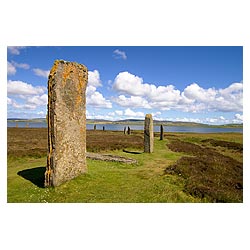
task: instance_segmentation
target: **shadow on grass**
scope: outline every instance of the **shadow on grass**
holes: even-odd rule
[[[123,149],[123,152],[133,154],[142,154],[144,152],[131,151],[130,151]]]
[[[25,179],[30,181],[38,187],[40,188],[44,188],[44,183],[45,179],[44,175],[46,170],[46,167],[35,167],[37,168],[32,168],[23,170],[18,172],[17,174]]]

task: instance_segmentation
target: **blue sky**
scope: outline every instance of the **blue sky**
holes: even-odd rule
[[[45,47],[34,47],[8,47],[8,79],[7,86],[8,96],[7,100],[8,104],[7,114],[8,118],[33,118],[46,116],[47,92],[47,78],[54,61],[58,59],[77,62],[87,66],[89,73],[89,80],[87,90],[87,118],[91,118],[115,120],[133,118],[144,119],[145,114],[152,113],[154,118],[159,120],[188,121],[216,124],[239,123],[243,122],[243,47],[222,46],[218,47],[211,46],[179,47],[144,46],[136,47],[131,46],[77,47]]]

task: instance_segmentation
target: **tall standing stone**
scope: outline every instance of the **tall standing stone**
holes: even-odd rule
[[[131,130],[129,126],[128,127],[128,131],[127,132],[129,136],[131,134]]]
[[[160,140],[163,140],[164,138],[164,132],[163,125],[160,125]]]
[[[68,62],[61,60],[56,60],[50,72],[48,80],[48,148],[47,165],[45,175],[45,186],[57,186],[64,182],[69,180],[87,171],[86,160],[86,99],[85,95],[88,78],[87,68],[83,65],[73,62]]]
[[[153,119],[151,114],[146,114],[145,118],[144,129],[144,152],[148,153],[152,153],[153,152],[154,140],[153,123]]]

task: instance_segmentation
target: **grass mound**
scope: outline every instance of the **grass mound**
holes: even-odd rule
[[[237,151],[242,153],[243,151],[243,145],[239,143],[227,141],[222,140],[208,139],[204,139],[206,140],[202,140],[202,142],[209,143],[213,146],[216,147],[222,147],[233,150]]]
[[[206,199],[210,202],[243,202],[243,164],[240,162],[230,157],[217,152],[213,149],[200,146],[196,144],[179,140],[172,140],[168,146],[172,151],[179,152],[184,152],[193,156],[185,156],[181,158],[174,164],[166,168],[165,173],[170,174],[175,174],[184,178],[185,180],[185,187],[184,191],[194,196]],[[216,146],[221,144],[217,140]],[[221,145],[225,145],[224,140]],[[213,143],[216,140],[212,140]]]

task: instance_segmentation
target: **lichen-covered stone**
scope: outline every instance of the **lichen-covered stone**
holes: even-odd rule
[[[73,62],[68,62],[61,60],[56,60],[50,72],[48,80],[48,114],[47,118],[48,126],[48,147],[47,166],[45,174],[45,186],[57,186],[66,181],[72,179],[81,174],[87,171],[86,160],[86,99],[85,95],[88,78],[87,68],[83,65]]]
[[[154,140],[153,123],[153,119],[151,114],[146,114],[145,118],[144,129],[144,152],[147,153],[151,153],[153,152],[154,144]]]

